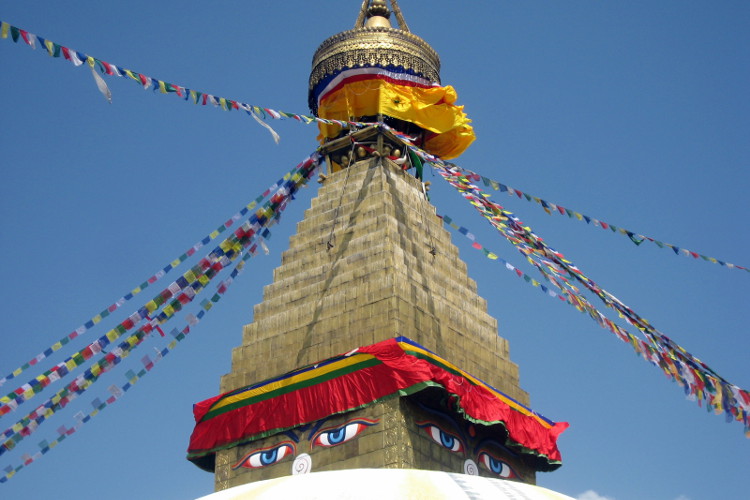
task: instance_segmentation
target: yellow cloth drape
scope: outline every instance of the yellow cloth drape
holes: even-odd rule
[[[339,88],[326,95],[319,105],[318,116],[325,119],[344,120],[365,116],[374,116],[380,114],[412,123],[432,133],[424,145],[426,150],[439,157],[449,159],[459,156],[475,139],[473,130],[462,106],[454,105],[457,95],[452,86],[427,88],[397,84],[381,79],[373,78],[363,80],[346,82]],[[321,141],[336,137],[342,129],[336,125],[319,124]]]

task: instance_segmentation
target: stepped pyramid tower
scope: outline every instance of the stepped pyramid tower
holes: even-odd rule
[[[232,371],[221,379],[221,395],[195,406],[197,423],[188,457],[202,468],[214,472],[216,491],[264,480],[311,472],[357,469],[414,469],[460,473],[534,483],[536,471],[552,470],[560,464],[554,440],[563,427],[528,410],[529,395],[520,387],[518,366],[510,360],[508,342],[498,335],[498,322],[487,313],[487,307],[428,197],[418,156],[409,153],[402,134],[432,153],[450,158],[467,147],[474,135],[451,87],[440,87],[438,56],[427,43],[410,32],[396,1],[364,0],[354,28],[325,40],[315,54],[310,82],[310,107],[320,118],[374,123],[354,131],[334,124],[321,126],[321,155],[328,170],[320,176],[321,188],[298,227],[255,312],[253,322],[244,327],[241,345],[232,350]],[[424,114],[409,104],[430,100],[434,109]],[[399,27],[390,22],[393,13]]]

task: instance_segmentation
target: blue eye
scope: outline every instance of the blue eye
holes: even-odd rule
[[[236,469],[241,467],[248,468],[260,468],[269,466],[279,462],[286,457],[295,453],[296,448],[293,442],[289,441],[263,449],[254,450],[247,454],[236,464],[231,469]]]
[[[493,456],[486,452],[481,452],[479,455],[480,462],[491,472],[505,479],[511,479],[518,478],[518,476],[512,468],[505,462]]]
[[[464,452],[464,447],[462,441],[457,436],[445,431],[436,425],[429,423],[418,423],[417,425],[425,430],[432,440],[449,450],[453,452]]]
[[[353,419],[341,426],[324,429],[315,434],[311,441],[311,446],[333,447],[348,441],[352,439],[362,432],[366,427],[374,425],[378,422],[377,420],[361,419]]]

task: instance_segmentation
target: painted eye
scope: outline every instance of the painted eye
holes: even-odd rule
[[[377,424],[378,420],[360,419],[353,419],[340,426],[328,428],[321,430],[316,433],[311,441],[311,446],[333,447],[346,442],[354,438],[367,427]]]
[[[505,462],[499,459],[498,459],[486,452],[481,452],[479,455],[480,462],[491,472],[505,479],[511,479],[518,478],[518,476],[512,468]]]
[[[294,454],[296,450],[294,443],[289,441],[267,448],[255,450],[245,455],[236,465],[232,466],[232,470],[242,467],[252,469],[266,467],[278,463],[286,457]]]
[[[462,441],[457,436],[445,431],[436,425],[428,423],[417,425],[424,429],[431,438],[432,440],[451,451],[459,453],[464,451],[464,447]]]

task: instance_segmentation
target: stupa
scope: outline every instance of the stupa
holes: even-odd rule
[[[510,360],[508,342],[498,335],[498,328],[428,198],[420,157],[408,147],[412,144],[442,158],[454,158],[470,145],[475,135],[453,89],[440,84],[440,58],[426,42],[410,32],[396,1],[364,0],[354,28],[326,39],[315,53],[309,87],[310,107],[317,117],[332,121],[320,125],[320,154],[326,165],[318,195],[307,210],[254,314],[253,322],[244,327],[241,345],[232,351],[232,370],[221,379],[220,395],[195,405],[196,424],[187,458],[215,475],[216,498],[243,498],[241,491],[277,488],[305,474],[329,474],[323,483],[299,479],[296,488],[311,492],[315,484],[361,484],[364,469],[385,481],[438,481],[435,474],[448,474],[454,483],[466,475],[527,483],[518,488],[535,488],[536,472],[555,470],[561,462],[555,439],[567,424],[551,422],[529,408],[529,395],[520,387],[518,366]],[[399,469],[389,473],[372,469]]]

